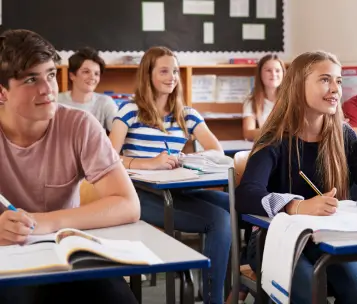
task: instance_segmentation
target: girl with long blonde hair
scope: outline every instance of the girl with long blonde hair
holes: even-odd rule
[[[206,150],[216,150],[223,154],[222,150],[216,137],[211,133],[200,114],[192,108],[184,106],[178,63],[174,53],[165,47],[153,47],[144,54],[138,69],[134,102],[126,102],[121,104],[115,119],[110,137],[114,147],[118,152],[123,151],[123,162],[125,167],[131,169],[165,169],[169,170],[178,167],[178,156],[188,139],[192,134]],[[172,191],[174,214],[174,228],[179,231],[201,233],[206,233],[205,245],[203,253],[211,259],[211,268],[203,271],[203,291],[204,303],[223,304],[223,288],[231,241],[228,194],[220,191],[204,190],[192,190],[180,191]],[[144,190],[137,189],[141,204],[141,219],[159,227],[164,227],[164,203],[162,197]],[[169,150],[165,145],[166,141]]]
[[[252,92],[244,103],[243,108],[243,135],[246,140],[254,140],[258,135],[262,126],[271,112],[274,106],[279,88],[286,71],[284,62],[276,55],[268,54],[260,59],[255,71],[254,83],[254,87]]]
[[[335,56],[324,51],[303,53],[292,62],[282,83],[275,106],[254,145],[240,184],[236,190],[236,209],[240,212],[273,217],[279,212],[320,216],[329,216],[334,214],[339,200],[349,198],[349,189],[352,181],[357,181],[357,138],[353,130],[344,122],[340,103],[342,92],[341,65]],[[291,294],[292,304],[312,303],[312,281],[313,265],[321,255],[319,248],[311,242],[306,247],[298,262],[293,279]],[[327,267],[327,278],[339,303],[355,303],[357,296],[357,263],[344,263]],[[317,187],[324,195],[318,195],[300,175],[301,170]],[[253,246],[248,246],[250,250],[251,266],[255,268]],[[255,234],[253,233],[249,243],[254,243]]]

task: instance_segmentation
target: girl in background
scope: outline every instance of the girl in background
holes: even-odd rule
[[[261,128],[274,107],[278,90],[286,71],[283,61],[279,59],[277,55],[270,54],[261,58],[256,69],[254,89],[251,94],[245,102],[243,106],[243,135],[245,139],[253,141],[257,136]]]

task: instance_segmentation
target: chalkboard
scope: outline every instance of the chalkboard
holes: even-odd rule
[[[163,2],[165,9],[165,31],[159,32],[146,32],[142,30],[142,0],[2,0],[3,8],[2,12],[3,20],[2,29],[24,28],[37,32],[53,43],[57,50],[74,50],[88,45],[102,51],[143,51],[154,45],[164,45],[176,51],[193,51],[216,52],[222,51],[243,52],[284,52],[284,11],[283,0],[277,0],[276,19],[256,19],[256,0],[250,0],[249,17],[229,18],[229,12],[230,0],[215,0],[215,15],[183,15],[183,0],[156,0],[151,2]],[[265,24],[265,40],[242,40],[242,25],[248,23],[254,23]],[[203,22],[214,22],[214,44],[203,44]]]

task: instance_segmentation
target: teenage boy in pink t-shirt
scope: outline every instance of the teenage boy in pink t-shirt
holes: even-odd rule
[[[0,216],[0,245],[9,245],[23,243],[30,234],[42,234],[51,233],[66,227],[85,229],[113,226],[137,221],[140,216],[140,204],[134,188],[109,140],[99,122],[91,115],[83,111],[65,107],[57,104],[58,88],[55,65],[60,59],[52,45],[36,33],[25,30],[11,30],[0,35],[0,193],[20,210],[16,212],[2,208]],[[78,294],[83,303],[137,303],[124,280],[116,278],[73,282],[40,286],[20,287],[5,287],[0,289],[0,303],[72,303],[76,297],[72,294]],[[79,183],[84,178],[94,185],[100,198],[91,204],[79,207]]]

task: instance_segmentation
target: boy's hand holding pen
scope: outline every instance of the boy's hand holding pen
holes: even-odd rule
[[[0,216],[0,245],[20,244],[25,242],[27,238],[33,231],[36,225],[35,220],[28,214],[24,211],[20,209],[16,209],[4,196],[0,194],[0,202],[7,210],[3,212]]]
[[[338,201],[335,197],[337,190],[336,188],[332,188],[328,193],[322,193],[311,181],[302,171],[298,171],[300,175],[306,182],[318,195],[306,200],[293,200],[285,206],[286,212],[291,215],[296,214],[301,214],[319,216],[328,216],[333,214],[337,211]]]

